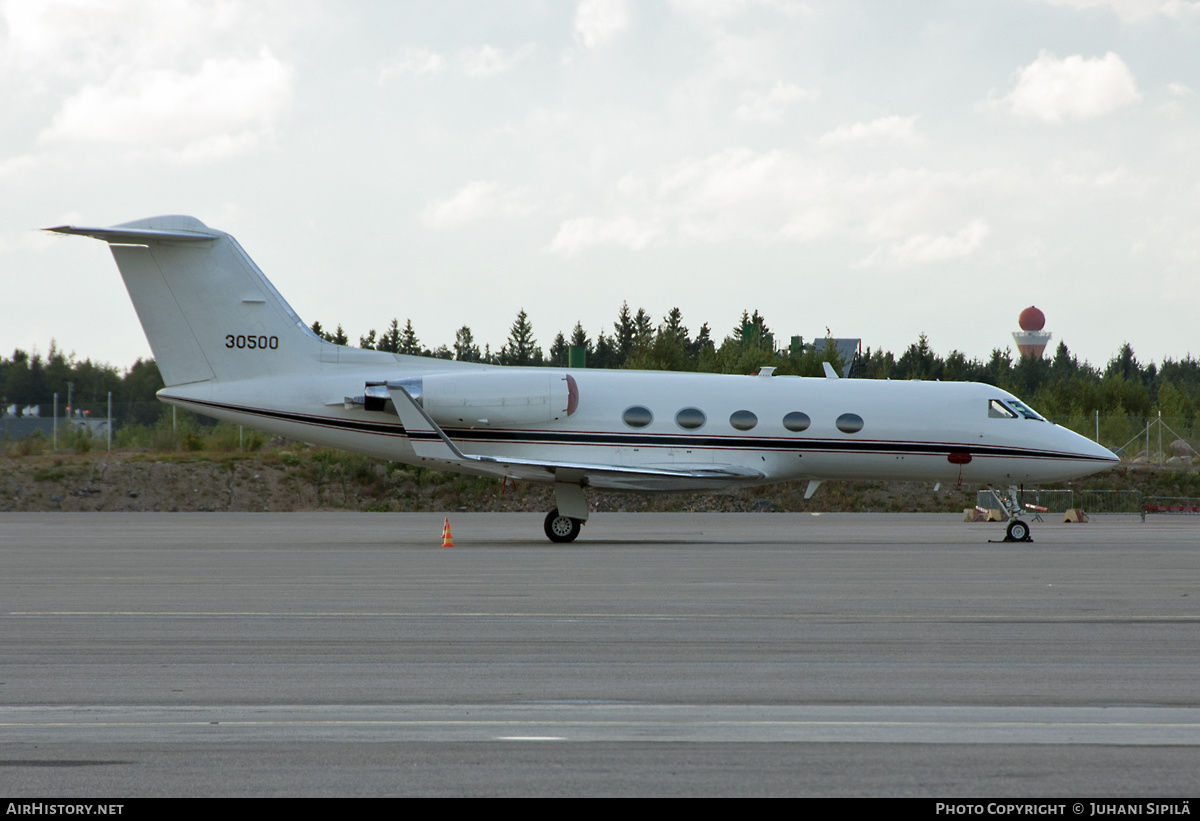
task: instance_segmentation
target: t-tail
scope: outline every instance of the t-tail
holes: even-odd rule
[[[107,228],[64,226],[48,229],[59,233],[89,236],[108,242],[153,352],[166,387],[216,380],[229,381],[300,372],[312,369],[335,348],[318,337],[299,318],[232,236],[187,216],[157,216]]]

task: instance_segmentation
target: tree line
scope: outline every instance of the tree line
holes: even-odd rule
[[[934,351],[924,333],[901,354],[867,347],[846,364],[827,339],[779,345],[760,311],[744,311],[738,324],[718,343],[706,322],[693,336],[676,306],[656,324],[643,307],[633,311],[626,301],[608,333],[603,329],[592,338],[578,321],[568,337],[559,331],[546,352],[539,346],[525,310],[519,311],[504,345],[494,354],[489,346],[479,348],[468,325],[458,329],[453,347],[422,348],[409,319],[401,330],[397,319],[380,338],[373,330],[359,340],[361,347],[457,360],[507,365],[567,366],[569,346],[583,347],[588,367],[731,373],[751,373],[767,365],[780,375],[823,376],[823,361],[829,361],[839,372],[848,364],[851,378],[909,380],[973,381],[994,385],[1023,398],[1046,415],[1061,419],[1089,417],[1094,414],[1143,417],[1159,412],[1190,427],[1200,408],[1200,362],[1189,354],[1180,360],[1166,358],[1161,365],[1141,363],[1127,341],[1102,368],[1078,359],[1063,341],[1043,358],[1025,359],[1009,349],[994,348],[987,359],[970,358],[962,351],[952,350],[944,357]],[[312,329],[328,340],[345,344],[345,333],[328,334],[315,322]]]
[[[468,325],[457,329],[453,344],[430,348],[421,342],[411,320],[392,319],[381,334],[372,329],[358,339],[358,347],[451,360],[507,365],[566,367],[570,346],[583,348],[588,367],[752,374],[765,365],[781,375],[823,376],[822,362],[829,361],[839,372],[849,364],[851,378],[973,381],[991,384],[1016,394],[1044,414],[1080,430],[1094,414],[1147,418],[1158,412],[1191,429],[1200,406],[1200,362],[1188,354],[1184,359],[1142,364],[1126,342],[1102,368],[1078,359],[1063,341],[1046,358],[1026,359],[998,347],[983,361],[953,349],[944,357],[934,351],[924,333],[898,356],[887,350],[865,348],[847,364],[828,340],[790,340],[779,345],[760,311],[744,311],[738,323],[718,341],[706,322],[693,334],[675,307],[656,323],[647,311],[624,303],[611,327],[591,336],[578,321],[568,335],[559,330],[546,350],[540,346],[527,313],[520,309],[503,344],[497,349],[477,341]],[[118,407],[153,401],[155,392],[164,385],[153,360],[138,360],[126,371],[61,352],[52,340],[47,355],[16,350],[10,359],[0,356],[0,399],[6,407],[48,403],[55,391],[65,405],[69,382],[76,406],[102,407],[110,390]],[[310,328],[325,340],[345,345],[350,341],[340,324],[331,333],[315,321]]]
[[[65,413],[69,397],[76,408],[85,408],[94,414],[106,409],[108,396],[111,391],[115,410],[122,409],[121,418],[144,423],[152,421],[158,416],[158,410],[152,407],[147,410],[145,403],[154,402],[156,393],[164,384],[155,361],[139,359],[129,368],[121,370],[107,363],[95,363],[91,359],[77,360],[74,354],[66,354],[51,340],[48,352],[44,357],[39,353],[16,349],[11,358],[0,356],[0,414],[15,405],[19,414],[27,406],[50,404],[55,393],[59,395],[60,413]]]

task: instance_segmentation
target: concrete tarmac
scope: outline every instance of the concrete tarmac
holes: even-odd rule
[[[594,514],[576,544],[545,542],[538,514],[453,514],[454,548],[441,548],[442,514],[116,514],[0,515],[0,795],[44,798],[212,795],[803,795],[1158,797],[1194,794],[1200,770],[1200,518],[1098,517],[1087,525],[1035,524],[1033,544],[999,544],[1003,528],[940,515],[810,514]]]

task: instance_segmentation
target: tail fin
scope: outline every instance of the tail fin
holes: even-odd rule
[[[302,371],[317,365],[324,342],[305,325],[231,236],[210,228],[191,216],[160,216],[106,228],[64,226],[48,229],[59,233],[89,236],[108,242],[167,386],[215,380],[227,381]]]

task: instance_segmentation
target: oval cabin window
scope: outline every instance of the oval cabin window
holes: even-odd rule
[[[653,416],[650,410],[643,406],[633,406],[624,411],[623,416],[623,420],[626,425],[635,428],[641,428],[650,424],[653,420]]]
[[[693,407],[681,409],[676,415],[675,420],[678,426],[685,429],[692,430],[702,427],[706,421],[706,416],[700,409]]]
[[[757,424],[758,420],[756,415],[752,412],[747,410],[740,410],[733,413],[730,418],[730,424],[734,429],[745,431],[753,429]]]
[[[810,426],[811,422],[810,417],[806,414],[802,412],[790,412],[783,419],[783,424],[786,429],[793,432],[800,432],[805,430]]]
[[[835,424],[839,430],[845,433],[857,433],[863,428],[864,422],[861,416],[853,413],[845,413],[838,417]]]

